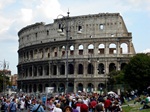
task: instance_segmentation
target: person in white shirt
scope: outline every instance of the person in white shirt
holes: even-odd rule
[[[89,100],[86,96],[84,96],[83,101],[83,103],[87,105],[88,106],[90,101]]]
[[[25,102],[23,98],[20,102],[20,110],[23,111],[25,107]]]
[[[60,103],[58,103],[57,102],[56,107],[55,106],[53,112],[62,112],[62,109],[60,107]]]

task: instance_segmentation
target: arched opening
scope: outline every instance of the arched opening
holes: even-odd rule
[[[84,84],[80,83],[79,82],[77,90],[79,91],[83,91],[83,85]]]
[[[88,47],[88,52],[89,54],[93,54],[94,52],[94,45],[92,44],[91,43]]]
[[[74,46],[72,46],[74,45],[70,46],[70,55],[74,55]]]
[[[77,54],[82,55],[83,55],[83,45],[79,45],[78,50],[79,48],[79,53]]]
[[[32,76],[32,67],[30,67],[29,70],[29,76]]]
[[[98,74],[104,74],[105,73],[104,64],[102,63],[101,62],[98,66]]]
[[[73,64],[69,64],[68,68],[69,66],[68,71],[69,74],[74,74],[74,68]]]
[[[64,92],[65,92],[65,85],[62,83],[60,83],[58,88],[58,92],[61,92],[59,93]]]
[[[65,73],[65,65],[63,64],[61,64],[60,69],[60,75],[64,75]]]
[[[42,84],[39,84],[38,89],[39,92],[42,92]]]
[[[33,92],[37,92],[37,87],[35,83],[33,87]]]
[[[121,69],[122,71],[127,64],[126,63],[122,63],[121,66],[120,70]]]
[[[73,92],[74,88],[74,85],[72,83],[68,83],[68,92]]]
[[[31,94],[32,90],[32,85],[30,83],[29,87],[29,91]]]
[[[47,75],[48,77],[49,73],[49,66],[47,64],[44,69],[45,73],[45,75]]]
[[[51,87],[54,87],[54,92],[56,92],[56,85],[57,84],[53,83],[52,82]]]
[[[78,66],[78,74],[83,74],[83,66],[84,65],[80,64]]]
[[[98,47],[98,54],[104,54],[105,52],[105,45],[104,44],[100,44]]]
[[[94,89],[94,85],[92,83],[88,83],[87,88],[87,92],[93,92]]]
[[[117,53],[116,49],[116,45],[113,43],[109,45],[109,54],[116,54]]]
[[[52,75],[57,75],[57,66],[56,65],[52,65]]]
[[[38,72],[39,76],[42,76],[43,72],[42,74],[43,70],[43,67],[41,66],[38,67]]]
[[[127,54],[128,52],[128,47],[126,43],[122,43],[121,45],[120,52],[122,54]]]
[[[116,70],[116,66],[115,63],[110,63],[109,68],[109,72],[111,72],[115,70]]]
[[[104,90],[105,86],[105,84],[101,83],[98,84],[98,89],[100,92]]]
[[[33,69],[34,75],[35,76],[37,76],[37,68],[38,67],[34,66],[34,71]]]
[[[94,67],[91,62],[90,64],[89,62],[88,67],[88,74],[94,74]]]
[[[61,56],[65,56],[65,48],[66,50],[65,46],[62,46],[61,49],[61,54],[62,52]]]

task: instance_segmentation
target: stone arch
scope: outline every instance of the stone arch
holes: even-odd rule
[[[38,51],[36,48],[34,51],[34,59],[37,59],[38,53],[37,55]]]
[[[52,48],[53,56],[53,57],[57,57],[58,53],[58,48],[54,47]]]
[[[46,82],[45,87],[49,87],[49,83],[48,85]]]
[[[55,83],[53,83],[52,82],[51,87],[54,87],[54,92],[58,91],[57,90],[56,91],[57,87]]]
[[[37,87],[35,83],[33,86],[33,92],[37,92]]]
[[[74,55],[74,46],[72,44],[69,49],[70,49],[70,55]]]
[[[83,91],[83,84],[81,83],[79,83],[77,87],[77,91]]]
[[[42,48],[41,49],[40,47],[39,51],[38,55],[39,53],[39,57],[41,60],[44,56],[44,52]]]
[[[49,66],[47,65],[44,66],[45,75],[48,76],[49,74]]]
[[[92,63],[89,63],[88,66],[87,73],[90,74],[94,74],[94,67]]]
[[[88,47],[88,52],[89,54],[93,54],[94,52],[94,45],[93,44],[89,44]]]
[[[126,63],[122,63],[120,68],[122,71],[127,64]]]
[[[120,53],[123,54],[127,54],[128,52],[128,45],[125,43],[121,43],[120,48]]]
[[[65,56],[65,51],[66,47],[65,46],[61,46],[60,50],[61,48],[61,56]]]
[[[105,68],[103,63],[99,63],[98,66],[98,74],[104,74],[105,72]]]
[[[45,48],[45,57],[48,58],[50,57],[50,53],[49,48]]]
[[[36,75],[37,77],[37,66],[34,66],[33,72],[35,77]]]
[[[109,45],[109,54],[116,54],[117,53],[116,48],[116,44],[112,43]]]
[[[83,45],[79,45],[78,48],[79,52],[78,53],[79,55],[83,55],[83,49],[84,49]]]
[[[66,65],[62,64],[60,66],[60,75],[65,75],[65,66]]]
[[[99,44],[98,49],[98,54],[104,54],[105,52],[105,45],[103,44]]]
[[[32,85],[30,83],[29,87],[29,91],[31,94],[32,90]]]
[[[88,83],[87,86],[87,92],[93,92],[94,86],[92,83]]]
[[[98,86],[98,90],[100,91],[104,89],[105,88],[105,84],[103,83],[99,83]]]
[[[73,92],[74,88],[74,84],[72,83],[68,83],[68,92]]]
[[[28,86],[29,85],[25,85],[25,92],[27,92]]]
[[[39,66],[38,69],[39,76],[42,76],[43,74],[43,67],[41,66]]]
[[[32,66],[30,66],[29,69],[29,75],[32,76]]]
[[[116,70],[116,66],[115,63],[110,63],[109,66],[109,72],[113,72],[112,71]]]
[[[30,58],[33,59],[33,50],[30,50]]]
[[[57,75],[57,65],[52,65],[52,75]]]
[[[79,64],[78,67],[78,74],[83,74],[83,70],[84,72],[83,68],[84,69],[82,64]]]
[[[68,72],[70,74],[74,74],[74,65],[70,63],[68,66],[69,67]]]
[[[65,85],[62,83],[60,83],[58,87],[58,91],[61,92],[65,92]]]
[[[41,92],[42,92],[42,88],[43,88],[42,84],[39,84],[38,87],[38,91]]]

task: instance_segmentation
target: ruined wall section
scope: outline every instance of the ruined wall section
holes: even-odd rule
[[[128,33],[127,29],[121,16],[119,13],[98,13],[100,14],[87,15],[71,17],[67,18],[57,19],[54,20],[54,23],[45,25],[46,24],[42,22],[40,23],[36,23],[32,25],[25,27],[18,32],[19,40],[19,48],[21,48],[29,46],[38,44],[51,42],[58,41],[62,41],[66,40],[66,31],[67,23],[68,21],[69,35],[69,39],[89,39],[90,37],[97,38],[103,38],[122,37],[130,37],[132,36],[131,33]],[[59,24],[62,24],[64,27],[64,36],[62,36],[57,32]],[[78,29],[80,25],[82,29],[82,34],[78,34]]]

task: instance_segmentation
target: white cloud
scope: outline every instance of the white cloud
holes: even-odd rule
[[[140,53],[146,53],[150,52],[150,48],[144,50]]]
[[[1,9],[14,2],[16,1],[14,0],[1,0],[0,3],[0,9]]]
[[[0,25],[1,23],[0,32],[0,40],[4,39],[5,35],[6,33],[7,35],[7,32],[10,28],[11,24],[15,21],[14,20],[9,18],[3,17],[0,16]],[[7,38],[7,37],[6,36],[6,38]]]
[[[61,14],[63,13],[60,8],[60,4],[59,4],[58,0],[40,0],[41,2],[41,4],[37,6],[36,7],[37,11],[36,12],[39,16],[42,15],[46,15],[43,17],[51,18],[55,18],[59,15],[58,14],[62,13]]]
[[[28,23],[30,23],[31,22],[33,18],[33,14],[32,9],[21,9],[21,17],[23,18],[21,18],[23,22]]]

